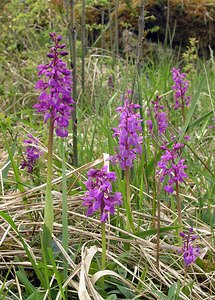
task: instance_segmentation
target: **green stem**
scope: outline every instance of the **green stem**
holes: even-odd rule
[[[77,80],[76,59],[77,61],[76,52],[76,38],[77,32],[76,32],[75,11],[75,1],[73,0],[68,0],[66,1],[67,5],[68,23],[68,34],[70,46],[70,56],[71,64],[73,79],[73,101],[74,99],[72,115],[73,127],[73,164],[74,166],[78,166],[78,151],[77,147],[78,143],[77,130],[77,109],[76,105],[77,99]]]
[[[140,9],[140,13],[138,21],[138,35],[137,52],[137,59],[136,63],[137,73],[138,77],[140,77],[141,69],[141,62],[143,65],[142,56],[143,45],[144,37],[145,19],[144,13],[145,9],[145,7],[144,0],[141,0]],[[138,79],[139,81],[139,78]]]
[[[153,191],[152,207],[152,228],[154,229],[156,225],[156,193],[157,192]]]
[[[44,217],[44,224],[42,236],[42,244],[45,250],[46,251],[48,247],[51,247],[51,243],[53,228],[54,217],[53,210],[52,189],[52,157],[53,139],[54,121],[52,117],[50,120],[49,134],[48,147],[48,151],[47,172],[47,177],[46,196],[45,200]]]
[[[106,261],[106,237],[105,226],[105,222],[101,222],[102,236],[102,262],[101,267],[103,271],[105,269]]]
[[[160,262],[160,236],[161,218],[161,204],[160,197],[161,199],[162,189],[160,187],[160,183],[159,181],[156,189],[156,183],[154,180],[154,191],[157,198],[157,237],[156,254],[156,264],[158,271],[160,266],[159,260]],[[156,167],[154,164],[154,178],[156,174]],[[155,161],[157,161],[156,156],[157,158],[157,154],[155,151]],[[155,210],[156,208],[156,202],[155,204]]]
[[[186,285],[186,281],[187,277],[188,267],[186,265],[185,267],[184,280],[183,282],[185,286]]]
[[[157,159],[157,153],[155,149],[154,158],[154,177],[153,182],[154,180],[153,185],[153,191],[152,208],[152,226],[153,230],[155,228],[156,214],[156,199],[157,195],[156,188],[156,175]],[[158,201],[160,201],[159,199]]]
[[[82,8],[81,25],[81,46],[82,50],[81,59],[82,63],[81,66],[81,74],[82,82],[81,80],[82,88],[82,92],[84,95],[85,91],[85,49],[86,45],[85,34],[86,33],[85,30],[86,25],[85,24],[85,0],[82,0]]]
[[[179,186],[177,181],[176,183],[176,194],[177,204],[178,218],[178,222],[179,226],[180,226],[178,230],[179,230],[178,234],[178,238],[179,246],[183,245],[182,244],[182,239],[179,234],[179,232],[183,230],[182,216],[181,211],[181,199],[179,193]]]
[[[67,193],[67,182],[66,171],[65,156],[65,152],[63,139],[61,139],[61,145],[62,165],[62,243],[65,251],[68,253],[68,212]],[[68,274],[68,269],[66,259],[64,262],[64,275],[65,279],[67,278]]]
[[[127,217],[126,226],[128,231],[131,232],[131,228],[133,232],[134,231],[133,220],[132,221],[131,205],[130,184],[130,171],[129,167],[126,167],[125,173],[126,177],[126,208]]]
[[[160,198],[158,195],[157,206],[157,239],[156,260],[156,264],[158,271],[159,269],[159,265],[160,249],[160,213],[161,209],[160,202]]]
[[[182,97],[182,115],[183,121],[183,125],[185,125],[186,120],[185,111],[185,107],[184,100]]]
[[[115,60],[117,56],[118,56],[119,52],[119,30],[118,15],[119,4],[119,0],[115,0],[115,35],[114,48],[115,52],[114,50],[115,58],[114,56]]]
[[[104,270],[106,265],[106,237],[105,226],[105,222],[101,222],[102,238],[102,257],[101,266],[101,270]],[[104,278],[103,276],[100,280],[101,288],[104,289]]]

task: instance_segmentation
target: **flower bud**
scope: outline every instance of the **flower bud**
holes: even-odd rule
[[[54,54],[50,53],[49,54],[48,52],[47,57],[52,58],[54,58]]]
[[[64,56],[68,55],[68,52],[60,52],[58,53],[62,56]]]

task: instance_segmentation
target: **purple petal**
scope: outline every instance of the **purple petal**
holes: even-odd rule
[[[164,186],[164,190],[168,193],[173,193],[174,191],[173,187],[168,185],[166,186]]]
[[[67,137],[68,135],[68,131],[63,128],[60,128],[60,127],[55,130],[55,131],[57,135],[57,136],[62,137]]]

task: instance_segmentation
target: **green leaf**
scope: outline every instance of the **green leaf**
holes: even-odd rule
[[[191,282],[183,287],[182,291],[186,296],[190,296],[191,294],[194,283],[194,281],[191,281]]]
[[[151,235],[157,234],[157,229],[152,229],[142,232],[140,232],[134,235],[138,235],[137,236],[145,238],[146,236],[150,236]],[[180,226],[170,226],[166,227],[161,227],[160,229],[160,233],[164,233],[170,231],[180,228]]]
[[[175,294],[176,296],[177,287],[177,283],[173,283],[170,287],[168,291],[168,300],[174,299]]]
[[[44,298],[44,294],[42,294],[37,290],[29,296],[26,300],[43,300]]]
[[[195,262],[199,267],[203,269],[204,266],[202,261],[198,256]]]
[[[142,238],[146,238],[145,237],[157,234],[157,229],[149,229],[151,230],[147,230],[142,232],[135,233],[134,235]],[[162,233],[174,230],[180,228],[180,226],[170,226],[166,227],[161,227],[160,229],[160,233]],[[122,234],[121,237],[129,239],[132,239],[132,237],[125,235],[127,234]]]
[[[148,271],[148,266],[146,265],[143,270],[141,275],[140,278],[141,281],[138,282],[137,287],[138,289],[142,289],[144,286],[145,285],[141,282],[144,282],[146,278]]]
[[[117,298],[116,294],[114,294],[109,296],[105,299],[108,300],[117,300]]]
[[[135,295],[131,290],[126,287],[119,285],[117,285],[117,287],[120,291],[126,298],[124,299],[132,299],[136,296]]]
[[[36,289],[27,278],[25,270],[23,268],[19,268],[19,269],[16,273],[17,276],[20,281],[24,286],[29,295],[33,294],[36,290]]]
[[[200,123],[206,119],[211,115],[213,114],[213,113],[212,109],[210,112],[208,112],[202,116],[196,119],[196,120],[189,124],[188,130],[189,129],[190,129],[194,127],[199,125]]]
[[[152,292],[156,295],[160,297],[158,298],[161,300],[167,300],[168,299],[162,292],[154,290],[150,291]]]
[[[126,272],[125,268],[122,267],[117,265],[117,273],[121,276],[125,278],[127,277],[127,270]]]

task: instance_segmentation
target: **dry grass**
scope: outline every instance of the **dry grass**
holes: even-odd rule
[[[127,285],[136,295],[141,296],[145,299],[161,299],[151,290],[167,290],[174,282],[179,281],[182,287],[193,280],[194,283],[191,296],[187,296],[181,291],[179,299],[215,299],[215,269],[208,271],[207,267],[203,269],[195,263],[189,268],[186,280],[184,276],[184,271],[181,256],[177,253],[178,248],[173,243],[174,233],[166,233],[160,243],[160,270],[156,266],[156,235],[143,239],[112,225],[108,221],[106,225],[108,248],[107,256],[108,261],[107,270],[97,272],[92,276],[89,271],[93,258],[101,253],[101,243],[100,222],[95,218],[86,218],[81,199],[82,192],[77,189],[73,191],[74,196],[68,196],[69,234],[70,249],[68,256],[64,251],[61,241],[62,227],[61,222],[62,206],[62,196],[60,191],[61,177],[53,179],[56,188],[53,192],[55,217],[53,240],[55,244],[54,249],[62,253],[68,263],[69,269],[69,275],[64,285],[74,292],[81,300],[94,299],[103,299],[95,289],[95,283],[101,276],[114,276]],[[1,196],[0,210],[8,213],[14,221],[36,260],[41,260],[41,255],[38,242],[38,238],[42,230],[44,202],[44,185],[28,190],[23,194],[17,193]],[[0,219],[0,270],[10,269],[15,278],[8,280],[3,289],[9,289],[9,294],[12,298],[10,286],[14,286],[19,293],[22,289],[15,274],[15,270],[19,266],[30,269],[31,267],[21,243],[17,235],[5,221]],[[213,257],[215,250],[211,241],[211,232],[209,226],[198,221],[197,227],[198,243],[201,247],[204,260],[209,255]],[[193,197],[183,197],[187,204],[183,212],[184,218],[188,223],[195,220],[195,211],[193,204],[197,200]],[[133,211],[135,226],[138,226],[138,219],[142,219],[141,226],[142,231],[147,230],[152,222],[152,218],[150,214]],[[161,218],[162,226],[173,225],[177,217],[166,205],[162,203],[162,213]],[[80,173],[102,162],[102,158],[74,170],[68,171],[68,177],[81,180]],[[127,273],[126,277],[108,269],[110,264],[115,264],[115,271],[119,267]],[[123,255],[125,242],[130,245],[130,255]],[[149,205],[150,195],[144,194],[146,205]],[[124,209],[120,209],[119,214],[123,221],[125,214]],[[23,204],[23,196],[29,200],[27,205]],[[140,277],[147,268],[147,274],[145,278]],[[61,299],[59,293],[56,299]],[[15,299],[21,299],[16,295]]]

